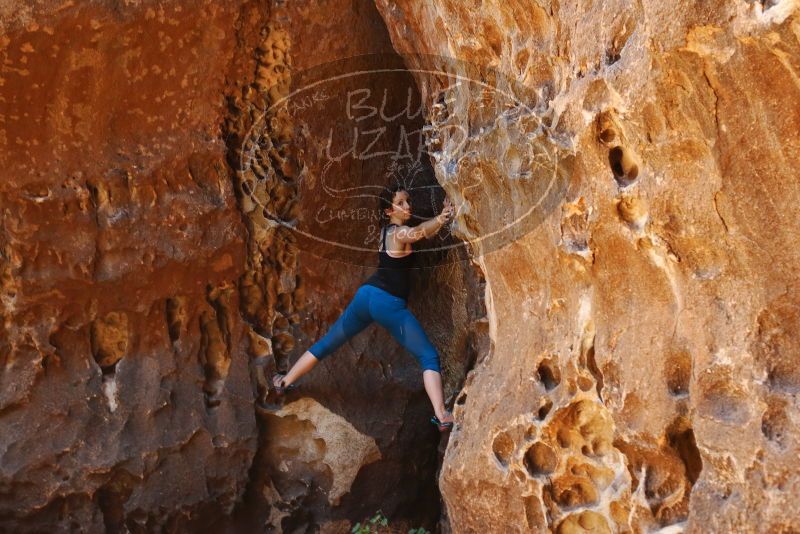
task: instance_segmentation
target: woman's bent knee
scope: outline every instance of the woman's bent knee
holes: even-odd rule
[[[423,370],[432,370],[441,373],[438,353],[433,352],[421,355],[420,362]]]
[[[309,353],[318,360],[321,360],[328,356],[332,351],[329,346],[328,346],[320,340],[309,348],[307,351]]]

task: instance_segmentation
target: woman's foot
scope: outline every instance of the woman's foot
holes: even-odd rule
[[[438,427],[440,432],[444,432],[452,429],[454,424],[454,419],[451,412],[445,411],[440,418],[435,415],[431,418],[431,422]]]
[[[278,395],[284,395],[288,391],[296,388],[297,386],[293,384],[284,385],[284,380],[286,375],[281,373],[276,373],[273,377],[273,385],[275,390]]]

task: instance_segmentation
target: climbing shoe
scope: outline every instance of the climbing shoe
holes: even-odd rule
[[[445,432],[453,429],[453,422],[441,422],[435,415],[431,417],[431,422],[438,427],[440,432]]]
[[[283,380],[286,374],[278,373],[273,376],[273,384],[275,393],[279,396],[283,396],[289,391],[293,390],[297,388],[297,384],[290,384],[284,387]],[[275,385],[275,377],[282,377],[278,385]]]

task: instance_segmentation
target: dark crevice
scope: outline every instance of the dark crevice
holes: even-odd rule
[[[639,173],[639,169],[632,152],[624,146],[615,146],[609,152],[609,163],[615,179],[620,187],[626,187],[632,184],[637,178]]]
[[[547,391],[550,391],[559,385],[561,381],[561,374],[556,362],[549,358],[545,358],[540,364],[537,372],[539,380],[541,381]]]
[[[695,484],[699,477],[703,466],[701,457],[692,428],[688,428],[668,434],[668,441],[671,447],[676,451],[683,462],[686,469],[686,475],[692,486]]]

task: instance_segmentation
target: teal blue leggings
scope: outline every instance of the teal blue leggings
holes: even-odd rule
[[[375,286],[364,284],[358,288],[354,297],[326,334],[307,350],[318,359],[323,359],[335,351],[347,340],[361,331],[374,321],[386,328],[399,343],[416,357],[424,370],[428,369],[440,372],[439,358],[438,353],[427,337],[419,322],[407,307],[405,300]]]

